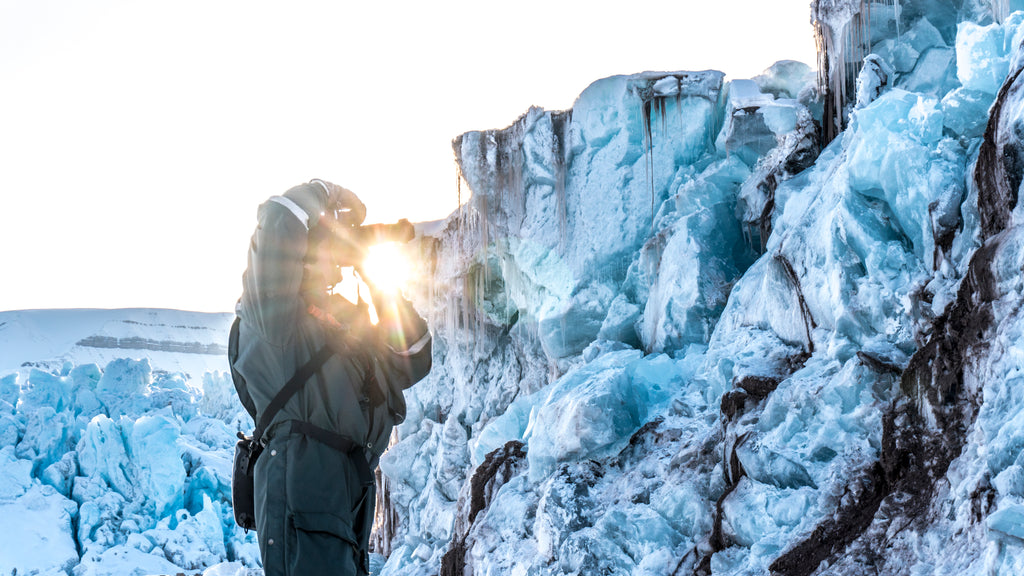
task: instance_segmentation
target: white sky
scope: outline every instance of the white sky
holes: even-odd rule
[[[814,45],[809,18],[809,0],[539,1],[492,2],[477,0],[407,1],[97,0],[0,0],[0,309],[158,307],[229,312],[237,296],[257,206],[268,197],[317,176],[353,189],[368,206],[368,221],[439,220],[457,208],[456,175],[450,140],[465,131],[506,127],[532,105],[565,110],[591,82],[607,76],[653,70],[722,70],[731,78],[750,78],[781,58],[814,63]]]

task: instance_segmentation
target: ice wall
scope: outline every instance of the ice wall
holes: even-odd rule
[[[818,153],[813,72],[804,64],[783,61],[756,79],[725,84],[721,72],[650,73],[599,80],[582,93],[571,111],[553,113],[533,108],[506,130],[464,134],[454,143],[462,174],[474,195],[421,250],[434,281],[419,297],[431,316],[437,345],[434,372],[410,392],[410,416],[382,463],[399,523],[386,573],[432,572],[447,552],[446,566],[462,566],[451,559],[462,553],[468,565],[490,545],[475,545],[477,524],[461,516],[482,499],[522,500],[516,538],[530,539],[534,531],[540,488],[575,462],[614,458],[645,423],[663,419],[683,391],[705,408],[722,392],[691,385],[733,286],[762,252],[772,225],[776,189],[813,162]],[[546,550],[528,569],[539,569],[558,555],[570,534],[561,526],[544,529]],[[494,495],[476,495],[491,482],[471,478],[473,469],[506,470],[500,477],[519,487],[494,486]],[[509,546],[493,559],[498,570],[512,569],[521,550]],[[672,535],[673,547],[659,550],[660,563],[690,540]],[[525,452],[508,451],[509,443],[523,442]],[[620,510],[603,521],[614,523]]]
[[[508,130],[465,134],[454,142],[464,178],[474,192],[469,209],[479,214],[472,240],[500,265],[485,270],[484,281],[504,284],[506,307],[519,312],[518,322],[532,327],[547,357],[555,361],[577,355],[597,336],[637,251],[659,226],[656,211],[670,195],[674,197],[696,162],[713,149],[724,105],[721,73],[707,72],[610,78],[596,83],[583,92],[571,112],[553,115],[534,108]],[[731,241],[740,243],[739,234],[733,234]]]
[[[964,263],[966,271],[956,297],[903,374],[901,386],[907,398],[893,416],[904,426],[889,431],[892,447],[885,455],[887,493],[870,525],[850,547],[852,552],[827,573],[853,573],[877,562],[866,550],[883,543],[890,552],[885,573],[895,573],[898,566],[910,566],[919,571],[1010,574],[1022,571],[1021,518],[1020,432],[1021,409],[1016,400],[1022,391],[1018,379],[1021,340],[1019,329],[1021,234],[1017,196],[1022,172],[1017,162],[1022,145],[1017,128],[1020,123],[1022,51],[1024,13],[1014,12],[1002,26],[961,25],[957,41],[960,80],[966,86],[980,87],[979,78],[1005,77],[1000,89],[985,81],[990,99],[997,92],[973,170],[967,175],[977,209],[975,242],[981,245]],[[905,532],[891,531],[892,523],[914,523],[920,526]]]
[[[383,461],[396,519],[385,574],[1019,574],[1024,567],[1017,374],[1020,243],[1016,239],[1020,109],[1016,94],[1024,16],[1014,3],[931,1],[886,3],[814,2],[822,46],[821,83],[807,66],[781,62],[756,79],[727,81],[715,73],[652,73],[596,81],[566,113],[532,109],[507,130],[465,134],[454,145],[471,198],[422,248],[433,283],[418,300],[432,315],[437,353],[433,375],[412,390],[410,415]]]

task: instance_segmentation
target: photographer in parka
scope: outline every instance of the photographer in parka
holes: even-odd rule
[[[378,322],[371,324],[368,303],[361,299],[355,304],[328,291],[326,285],[340,280],[339,263],[359,262],[363,248],[354,233],[364,229],[365,206],[351,191],[323,180],[314,180],[271,198],[260,206],[243,279],[243,293],[238,305],[237,354],[232,363],[240,400],[257,423],[265,411],[274,413],[260,439],[261,448],[253,470],[255,526],[266,576],[359,575],[368,573],[368,544],[375,507],[373,472],[395,426],[405,418],[403,391],[424,377],[430,370],[430,336],[425,322],[400,294],[388,296],[370,288]],[[286,384],[302,379],[285,401],[274,399]],[[397,225],[405,241],[412,237],[412,226],[406,220]]]

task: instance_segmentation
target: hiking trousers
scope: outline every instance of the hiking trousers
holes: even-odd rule
[[[375,487],[366,478],[367,463],[360,465],[355,458],[366,458],[362,450],[345,453],[302,434],[282,430],[273,436],[256,463],[254,477],[256,528],[265,576],[368,576],[368,545],[375,505]]]

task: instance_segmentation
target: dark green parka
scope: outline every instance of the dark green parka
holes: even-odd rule
[[[402,391],[424,377],[430,369],[430,337],[425,323],[404,298],[378,302],[379,323],[375,328],[359,320],[340,329],[310,313],[310,302],[302,296],[304,264],[308,264],[309,232],[326,208],[328,193],[326,187],[315,181],[289,189],[283,196],[272,198],[259,207],[257,228],[251,240],[238,313],[240,320],[236,369],[245,380],[248,398],[240,391],[241,399],[256,420],[284,384],[322,347],[329,345],[335,352],[275,417],[264,436],[269,440],[255,467],[256,524],[266,576],[326,574],[364,574],[375,494],[365,472],[374,469],[387,444],[394,425],[406,416]],[[347,454],[297,422],[352,441],[358,447]]]

